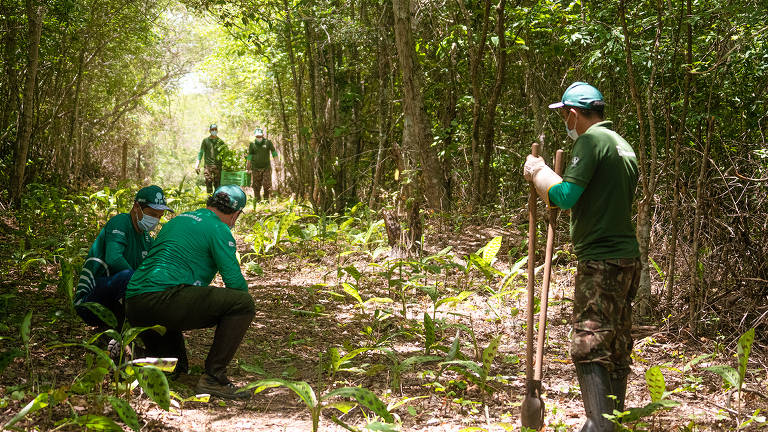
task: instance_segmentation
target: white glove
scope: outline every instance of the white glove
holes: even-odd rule
[[[533,178],[538,171],[544,167],[546,167],[546,163],[544,161],[542,157],[535,157],[529,154],[527,157],[524,167],[524,176],[526,180],[530,182],[533,181]]]
[[[528,181],[532,182],[538,194],[548,207],[551,207],[548,195],[548,192],[551,187],[562,182],[562,178],[546,165],[543,158],[528,155],[524,168],[524,176]]]

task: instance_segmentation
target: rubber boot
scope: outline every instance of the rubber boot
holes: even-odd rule
[[[618,411],[624,411],[626,395],[627,385],[627,380],[629,372],[627,369],[623,371],[616,371],[611,374],[611,388],[616,398],[615,404]]]
[[[606,368],[602,364],[591,362],[589,363],[576,363],[576,370],[579,383],[581,390],[583,403],[587,419],[579,432],[615,432],[615,426],[611,421],[602,416],[605,414],[613,414],[614,406],[613,400],[607,396],[612,393],[610,376]]]
[[[209,375],[217,379],[220,384],[225,384],[229,383],[226,372],[227,367],[234,356],[253,318],[253,314],[242,315],[222,318],[216,328],[214,338],[205,363],[205,372]]]

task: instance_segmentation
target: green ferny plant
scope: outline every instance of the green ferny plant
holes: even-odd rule
[[[293,381],[273,378],[261,380],[251,383],[244,387],[243,391],[254,389],[254,395],[266,389],[283,386],[290,389],[303,401],[310,412],[312,423],[312,431],[316,432],[319,427],[320,413],[327,408],[334,408],[346,414],[355,406],[344,402],[333,402],[329,400],[335,397],[353,398],[361,405],[367,408],[389,423],[394,422],[394,418],[385,405],[374,393],[367,389],[360,387],[345,387],[333,390],[323,395],[318,398],[315,392],[309,384],[303,381]],[[333,421],[348,430],[353,430],[351,427],[333,415]]]

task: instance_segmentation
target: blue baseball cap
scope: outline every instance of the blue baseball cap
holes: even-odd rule
[[[214,191],[214,196],[222,192],[226,194],[229,198],[229,207],[236,211],[242,210],[246,204],[246,196],[243,190],[239,186],[235,185],[222,185]]]
[[[593,104],[598,101],[603,102],[602,105],[604,106],[603,96],[600,91],[590,84],[583,82],[573,82],[565,91],[560,102],[553,103],[548,106],[551,109],[556,109],[565,106],[587,109],[595,109]]]

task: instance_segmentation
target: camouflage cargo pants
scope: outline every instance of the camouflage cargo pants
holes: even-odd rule
[[[579,261],[575,282],[575,295],[573,314],[573,329],[571,345],[571,356],[574,363],[596,362],[605,366],[609,372],[616,373],[629,372],[633,342],[631,335],[632,321],[632,302],[638,290],[641,265],[638,257],[628,259],[612,259],[600,261]]]
[[[262,186],[264,191],[264,199],[269,199],[269,197],[272,185],[271,184],[271,168],[267,168],[263,169],[253,169],[252,172],[251,183],[252,181],[252,187],[254,191],[254,196],[256,200],[261,200],[261,193],[260,193]]]
[[[214,165],[206,165],[204,168],[204,175],[206,186],[207,192],[211,193],[220,186],[221,176],[221,167]]]

